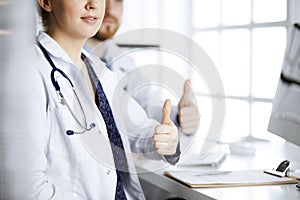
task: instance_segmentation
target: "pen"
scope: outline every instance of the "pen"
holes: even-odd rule
[[[218,175],[231,173],[231,171],[214,171],[210,172],[202,172],[204,173],[199,172],[195,172],[191,175],[197,176],[201,176],[214,175]]]

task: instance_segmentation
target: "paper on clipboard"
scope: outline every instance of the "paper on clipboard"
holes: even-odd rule
[[[282,178],[267,174],[262,171],[264,170],[251,170],[247,171],[238,171],[226,172],[222,173],[222,171],[209,172],[205,173],[206,172],[186,171],[165,171],[165,175],[178,181],[190,187],[202,188],[213,187],[226,187],[249,186],[268,185],[289,184],[293,184],[298,182],[296,178],[292,177],[282,177]]]

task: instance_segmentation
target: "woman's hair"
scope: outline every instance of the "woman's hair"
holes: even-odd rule
[[[44,28],[46,28],[48,25],[48,19],[49,13],[46,11],[38,4],[38,8],[37,8],[39,16],[41,17],[41,22]]]

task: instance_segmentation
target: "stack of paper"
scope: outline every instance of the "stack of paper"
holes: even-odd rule
[[[297,179],[293,177],[282,177],[282,178],[267,174],[262,171],[264,170],[251,170],[247,171],[212,171],[208,172],[186,171],[166,171],[165,174],[167,176],[183,183],[191,187],[223,187],[244,186],[268,185],[283,184],[292,184],[297,183]]]

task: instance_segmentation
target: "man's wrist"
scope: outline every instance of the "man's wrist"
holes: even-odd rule
[[[164,161],[169,163],[173,165],[175,165],[179,160],[181,153],[180,148],[180,144],[178,141],[178,143],[175,154],[171,155],[163,155],[162,157]]]

